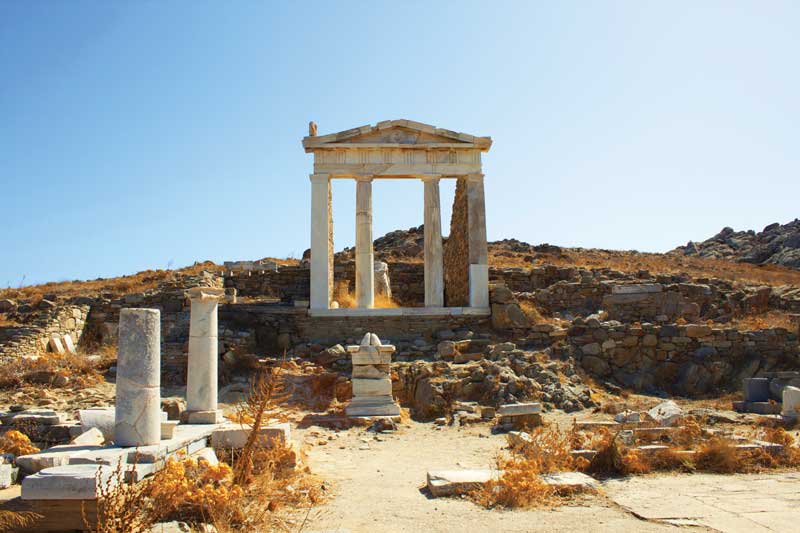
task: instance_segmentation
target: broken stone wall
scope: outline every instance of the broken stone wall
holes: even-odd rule
[[[601,379],[611,379],[626,387],[639,391],[650,392],[666,391],[673,394],[693,396],[719,392],[720,388],[739,389],[742,379],[768,371],[797,368],[800,351],[797,333],[778,328],[754,331],[714,328],[704,325],[628,325],[577,319],[568,330],[566,340],[569,345],[575,348],[574,354],[587,372]]]
[[[69,334],[76,346],[83,335],[89,310],[89,305],[60,305],[51,309],[41,310],[32,322],[21,327],[5,328],[0,339],[0,356],[13,358],[33,355],[46,352],[51,336],[55,335],[62,336]]]
[[[467,184],[466,178],[457,178],[449,235],[443,247],[443,254],[445,289],[445,305],[449,307],[469,306],[469,254]]]

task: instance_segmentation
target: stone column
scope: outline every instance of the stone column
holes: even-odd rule
[[[187,380],[187,423],[192,424],[213,424],[222,422],[222,413],[218,409],[218,301],[224,297],[224,289],[196,287],[187,291],[191,304],[189,346]]]
[[[114,443],[118,446],[146,446],[160,443],[161,433],[160,394],[160,311],[156,309],[137,309],[129,308],[120,310],[116,388],[115,420],[114,427]]]
[[[444,303],[444,279],[441,222],[439,183],[440,179],[436,177],[423,177],[424,187],[424,267],[425,307],[442,307]]]
[[[470,290],[469,299],[470,307],[489,307],[488,272],[488,252],[485,213],[485,204],[483,174],[472,174],[467,177],[468,234],[469,240],[469,282]]]
[[[358,308],[374,308],[374,263],[372,229],[372,176],[356,177],[356,241],[355,245],[356,253],[356,271],[355,278],[356,302]]]
[[[310,308],[315,309],[328,309],[330,304],[333,281],[333,274],[331,193],[330,176],[326,174],[311,174],[310,178],[312,186],[311,215],[311,246],[310,269]]]

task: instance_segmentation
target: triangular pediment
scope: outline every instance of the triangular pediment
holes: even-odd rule
[[[309,152],[317,149],[334,148],[338,145],[349,147],[356,147],[361,144],[373,147],[377,145],[423,145],[442,146],[455,145],[459,147],[474,147],[483,151],[488,150],[491,145],[491,138],[474,136],[469,134],[448,130],[409,120],[393,120],[380,122],[374,126],[368,125],[331,134],[323,135],[309,135],[303,139],[303,147]]]

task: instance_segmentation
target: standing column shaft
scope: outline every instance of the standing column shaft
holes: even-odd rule
[[[372,230],[372,177],[358,177],[356,187],[356,295],[357,308],[374,308],[374,264]]]
[[[160,403],[160,311],[155,309],[129,309],[120,310],[115,412],[114,441],[117,446],[146,446],[160,443],[161,434]]]
[[[221,421],[221,414],[218,409],[218,302],[224,295],[224,289],[196,287],[187,291],[191,302],[189,348],[187,378],[187,407],[189,423],[217,423]]]
[[[488,272],[488,251],[485,212],[485,203],[483,174],[472,174],[467,177],[467,196],[469,247],[469,271],[470,293],[469,299],[471,307],[489,307]]]
[[[328,309],[330,304],[333,282],[332,247],[332,223],[330,178],[328,174],[312,174],[310,178],[312,185],[311,218],[311,246],[310,269],[310,308],[315,309]]]
[[[424,184],[424,267],[425,307],[442,307],[444,303],[444,282],[443,259],[440,205],[439,178],[423,178]]]

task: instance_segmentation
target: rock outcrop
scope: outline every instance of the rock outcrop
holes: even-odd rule
[[[679,254],[709,258],[731,260],[757,264],[775,264],[800,270],[800,218],[783,225],[776,223],[770,224],[758,233],[752,230],[735,232],[731,227],[726,227],[716,235],[702,242],[690,242],[685,246],[681,246],[670,252]]]

